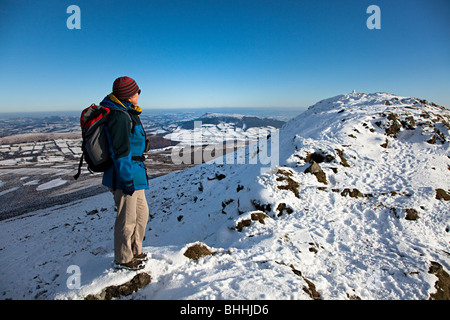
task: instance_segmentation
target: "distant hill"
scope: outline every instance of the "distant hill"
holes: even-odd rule
[[[207,113],[202,116],[194,120],[187,121],[182,123],[180,127],[183,129],[187,129],[189,130],[194,128],[194,121],[201,121],[203,125],[205,124],[214,125],[218,125],[223,123],[232,124],[237,128],[242,128],[240,129],[246,130],[250,128],[263,127],[269,127],[280,128],[286,123],[280,120],[268,118],[236,114]]]
[[[171,141],[160,136],[156,135],[152,135],[148,134],[147,136],[147,140],[148,138],[150,142],[150,149],[157,149],[164,148],[169,146],[173,146],[177,144],[177,142]]]

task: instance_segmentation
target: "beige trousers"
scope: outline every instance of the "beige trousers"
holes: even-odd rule
[[[135,255],[142,252],[142,243],[144,239],[145,231],[148,220],[149,211],[144,190],[136,190],[132,196],[123,194],[122,190],[113,191],[115,203],[117,207],[117,213],[114,230],[114,247],[115,261],[119,263],[125,263],[130,262]]]

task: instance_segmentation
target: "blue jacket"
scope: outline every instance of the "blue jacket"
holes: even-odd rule
[[[128,102],[120,101],[112,94],[109,94],[100,104],[111,109],[108,120],[105,129],[109,144],[110,151],[114,165],[105,171],[103,177],[103,185],[113,189],[123,189],[124,186],[129,186],[134,185],[135,190],[148,189],[148,183],[145,165],[143,161],[136,160],[136,157],[142,157],[146,149],[146,135],[139,116],[142,110]]]

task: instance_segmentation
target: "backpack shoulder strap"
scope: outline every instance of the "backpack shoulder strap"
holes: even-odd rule
[[[128,116],[130,123],[130,125],[131,131],[129,132],[133,131],[134,125],[135,125],[133,121],[132,120],[131,116],[128,111],[124,110],[116,109],[110,109],[112,113],[113,112],[123,113],[125,114]]]
[[[82,163],[83,165],[84,152],[82,152],[81,157],[80,159],[77,173],[73,176],[76,181],[79,177],[81,173]]]

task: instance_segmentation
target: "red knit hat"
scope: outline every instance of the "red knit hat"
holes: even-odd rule
[[[135,81],[132,78],[125,76],[116,79],[113,84],[113,95],[115,96],[120,100],[126,100],[136,94],[139,90],[139,88]]]

